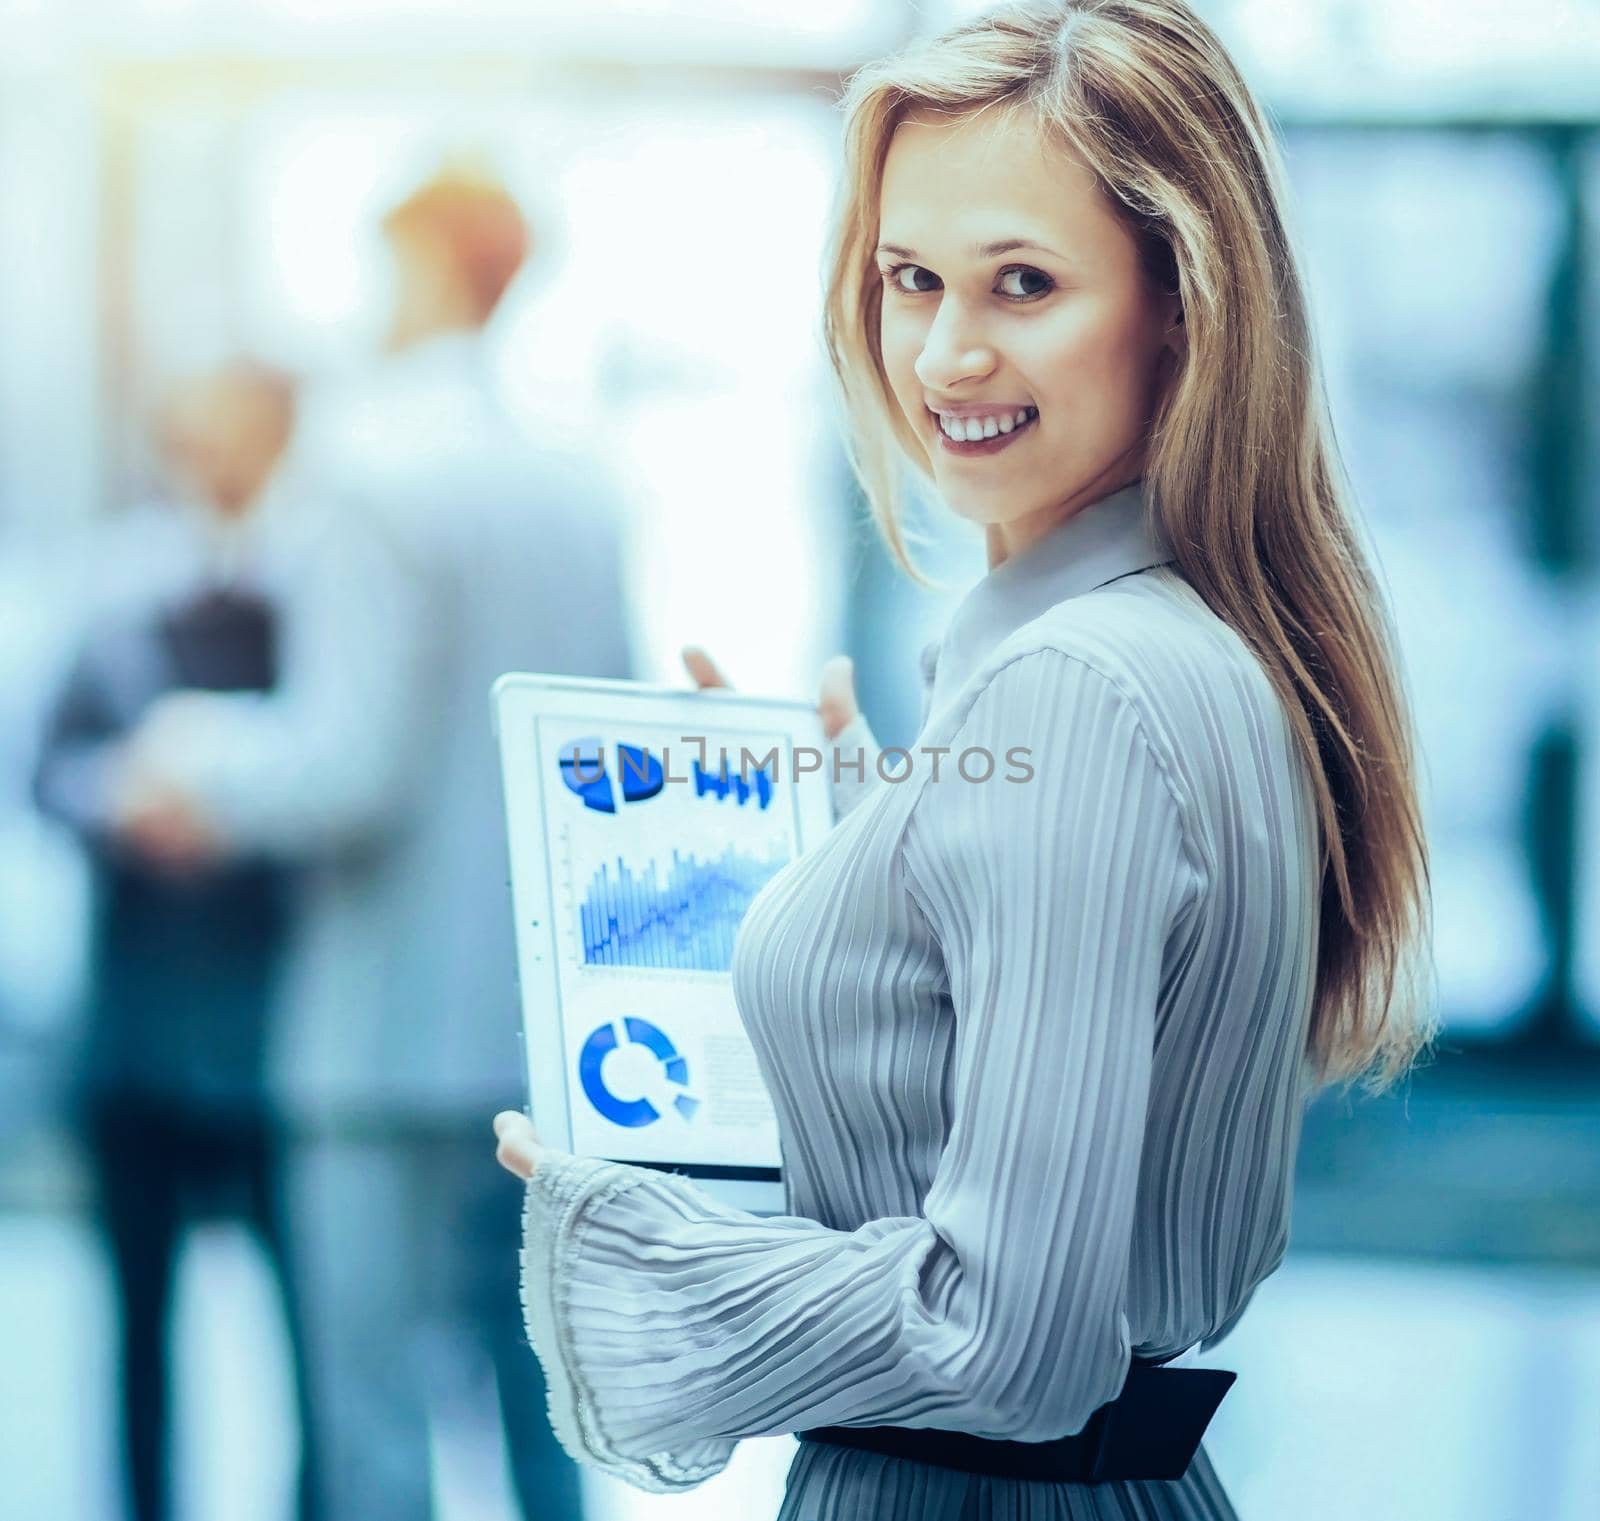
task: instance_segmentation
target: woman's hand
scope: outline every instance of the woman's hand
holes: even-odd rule
[[[494,1117],[493,1128],[498,1140],[496,1159],[506,1169],[524,1181],[531,1178],[538,1164],[542,1147],[528,1118],[517,1111],[503,1111]]]
[[[847,655],[836,655],[826,662],[821,673],[818,709],[823,722],[825,739],[832,740],[856,717],[858,708],[853,686],[853,663]],[[681,653],[685,666],[698,688],[732,688],[730,684],[702,647],[690,645],[683,647]]]

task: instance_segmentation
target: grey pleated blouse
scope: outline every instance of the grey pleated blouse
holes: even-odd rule
[[[714,1202],[685,1178],[548,1151],[528,1188],[522,1286],[529,1334],[549,1376],[552,1420],[571,1454],[651,1491],[687,1489],[723,1468],[739,1438],[831,1424],[934,1427],[1029,1441],[1075,1433],[1120,1388],[1131,1352],[1158,1356],[1218,1341],[1287,1247],[1293,1161],[1310,1080],[1304,1051],[1314,981],[1319,849],[1310,782],[1275,692],[1247,648],[1181,577],[1137,481],[1083,510],[974,586],[923,660],[923,726],[908,759],[888,751],[882,779],[864,720],[835,739],[845,760],[867,746],[866,780],[843,773],[832,833],[766,883],[742,923],[732,965],[736,998],[778,1110],[791,1213],[763,1219]],[[852,1450],[803,1444],[791,1471],[783,1515],[801,1521],[904,1517],[1225,1517],[1233,1515],[1202,1448],[1184,1479],[1073,1485],[979,1478]]]

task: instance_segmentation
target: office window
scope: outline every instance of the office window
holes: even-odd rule
[[[1509,1027],[1538,994],[1551,969],[1551,946],[1530,871],[1527,813],[1531,753],[1566,699],[1566,651],[1556,587],[1535,556],[1535,473],[1530,467],[1529,399],[1545,341],[1545,304],[1559,241],[1559,200],[1549,161],[1532,141],[1518,136],[1307,129],[1290,136],[1291,169],[1336,427],[1395,610],[1424,752],[1428,823],[1433,845],[1440,994],[1445,1019],[1455,1029]]]
[[[833,476],[835,453],[819,336],[821,262],[831,194],[836,124],[825,101],[755,89],[716,96],[684,87],[528,101],[512,91],[352,92],[293,86],[249,104],[154,112],[132,150],[133,388],[241,346],[319,373],[350,362],[375,337],[385,298],[385,266],[375,226],[383,208],[451,155],[486,156],[528,205],[537,255],[496,316],[493,340],[506,392],[533,430],[601,453],[626,485],[638,640],[653,679],[681,680],[680,643],[705,642],[741,687],[793,694],[812,692],[821,661],[839,647],[843,586],[826,568],[839,559],[842,511]]]

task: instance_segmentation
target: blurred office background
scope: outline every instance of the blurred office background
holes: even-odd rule
[[[975,7],[938,0],[821,0],[799,7],[693,0],[0,0],[0,1059],[0,1517],[5,1521],[120,1521],[110,1287],[77,1141],[63,1115],[85,974],[86,868],[70,839],[31,810],[26,785],[42,713],[75,637],[85,562],[107,521],[151,492],[148,408],[170,380],[243,351],[307,375],[339,375],[372,344],[386,299],[375,229],[381,211],[448,155],[489,156],[528,211],[541,252],[500,308],[489,335],[503,391],[530,434],[597,449],[625,482],[633,641],[642,678],[677,681],[677,646],[703,642],[741,687],[810,696],[823,658],[846,649],[881,741],[909,744],[916,724],[915,652],[982,567],[980,547],[928,513],[926,562],[949,586],[932,596],[903,585],[870,534],[839,450],[816,330],[841,78],[860,61]],[[1320,1102],[1307,1121],[1291,1252],[1215,1362],[1242,1374],[1207,1443],[1245,1521],[1390,1516],[1415,1521],[1587,1521],[1600,1488],[1600,594],[1600,10],[1584,2],[1212,0],[1202,5],[1282,125],[1339,434],[1392,596],[1425,745],[1445,1033],[1437,1059],[1390,1099]],[[280,1310],[258,1245],[236,1225],[208,1223],[190,1235],[178,1275],[176,1468],[182,1515],[196,1521],[286,1519],[296,1428]],[[511,1500],[486,1377],[461,1379],[434,1414],[434,1488],[446,1521],[509,1521]],[[591,1484],[596,1518],[771,1515],[790,1448],[777,1439],[747,1444],[727,1475],[678,1502]],[[487,880],[483,912],[501,912],[502,882]]]

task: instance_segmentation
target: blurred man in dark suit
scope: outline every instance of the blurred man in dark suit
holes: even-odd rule
[[[140,780],[126,743],[156,699],[178,689],[261,694],[274,687],[278,663],[278,623],[263,546],[278,466],[291,436],[295,394],[286,376],[241,363],[182,385],[163,408],[160,445],[184,498],[130,513],[115,533],[124,580],[119,594],[98,610],[47,724],[33,784],[39,807],[74,831],[90,855],[94,888],[86,1051],[76,1092],[114,1270],[121,1320],[121,1394],[129,1487],[135,1521],[158,1521],[173,1514],[167,1460],[171,1380],[167,1353],[176,1262],[184,1224],[200,1215],[223,1213],[242,1219],[257,1230],[282,1276],[282,1237],[274,1190],[269,1118],[263,1099],[263,1047],[289,922],[292,877],[284,864],[246,855],[223,860],[189,813]]]

